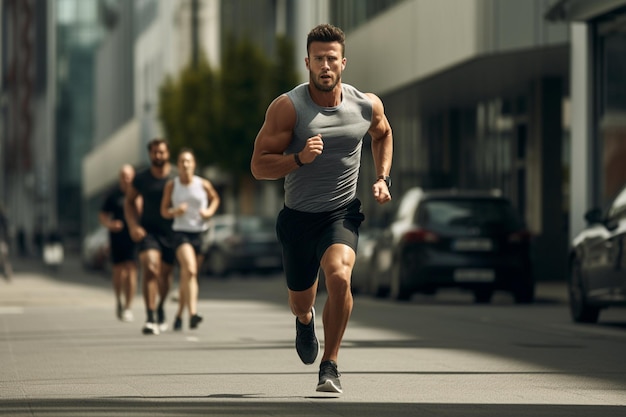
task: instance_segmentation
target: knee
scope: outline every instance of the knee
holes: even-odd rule
[[[188,261],[180,262],[179,260],[179,264],[181,271],[181,276],[183,275],[186,277],[190,277],[192,278],[197,276],[198,267],[192,262],[186,262]]]
[[[314,288],[300,292],[290,291],[289,296],[289,304],[293,314],[300,317],[308,314],[313,306],[315,299],[315,291],[317,290],[317,286],[315,284]]]
[[[307,314],[311,311],[312,306],[310,304],[306,304],[294,302],[292,302],[291,305],[291,309],[293,314],[298,317],[303,316]]]
[[[326,287],[329,294],[340,295],[350,293],[350,272],[345,269],[337,269],[330,271],[327,275],[325,272]]]
[[[143,265],[145,279],[149,280],[158,278],[160,265],[157,262],[153,261],[149,261]]]

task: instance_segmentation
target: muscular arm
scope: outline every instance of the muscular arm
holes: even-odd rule
[[[172,201],[173,181],[169,180],[166,184],[164,188],[163,194],[160,207],[160,213],[163,218],[167,219],[171,219],[175,217],[176,212],[176,208],[172,208]]]
[[[137,207],[136,199],[140,196],[136,188],[132,186],[130,186],[125,195],[124,204],[124,213],[125,219],[129,228],[136,228],[139,224],[139,211]]]
[[[210,181],[203,179],[203,187],[207,194],[209,201],[209,205],[201,214],[203,218],[207,219],[213,216],[217,210],[220,204],[220,197],[215,189],[212,185]]]
[[[384,111],[384,107],[381,100],[375,94],[367,94],[373,103],[373,112],[372,123],[368,132],[373,140],[371,145],[373,158],[377,176],[389,176],[392,162],[393,148],[393,143],[392,130]],[[381,204],[391,200],[391,196],[388,189],[383,181],[376,181],[373,188],[374,197]]]
[[[113,232],[119,232],[123,227],[123,223],[118,220],[112,220],[111,213],[104,211],[100,211],[98,214],[98,218],[101,225]]]
[[[130,186],[126,193],[124,201],[124,214],[132,239],[137,242],[145,236],[145,230],[140,226],[139,221],[140,211],[142,208],[142,203],[143,201],[136,188],[132,186]]]
[[[274,100],[269,106],[267,110],[264,123],[255,140],[253,153],[251,161],[251,172],[256,179],[263,180],[270,180],[282,178],[292,171],[298,168],[293,156],[283,154],[291,141],[296,119],[295,110],[290,100],[285,94]],[[301,159],[305,164],[313,159],[305,161],[302,155]]]

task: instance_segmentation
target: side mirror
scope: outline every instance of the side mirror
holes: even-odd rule
[[[590,224],[600,223],[603,221],[602,212],[599,208],[594,208],[586,212],[584,217],[586,221]]]

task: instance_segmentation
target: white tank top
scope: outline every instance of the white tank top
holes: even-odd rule
[[[192,232],[201,232],[207,230],[209,226],[208,221],[202,218],[200,214],[200,209],[205,209],[208,205],[208,197],[202,183],[202,179],[198,176],[193,176],[190,184],[182,184],[179,177],[174,178],[172,197],[172,203],[173,207],[177,207],[183,202],[187,203],[187,210],[183,215],[174,217],[172,228],[175,231]]]

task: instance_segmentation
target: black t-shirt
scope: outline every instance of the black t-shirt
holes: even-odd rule
[[[123,222],[124,226],[122,230],[118,232],[114,232],[110,231],[109,233],[112,245],[116,245],[116,243],[121,242],[120,245],[131,240],[125,219],[124,212],[124,203],[125,195],[119,188],[115,188],[106,198],[101,208],[101,212],[110,213],[113,220],[120,220]]]
[[[157,178],[152,175],[150,168],[136,175],[133,180],[132,184],[143,198],[143,209],[140,221],[141,225],[145,228],[148,233],[154,233],[167,235],[172,233],[172,224],[173,220],[163,218],[160,213],[161,202],[164,188],[168,180],[175,176],[174,170],[171,170],[169,175],[163,178]]]

